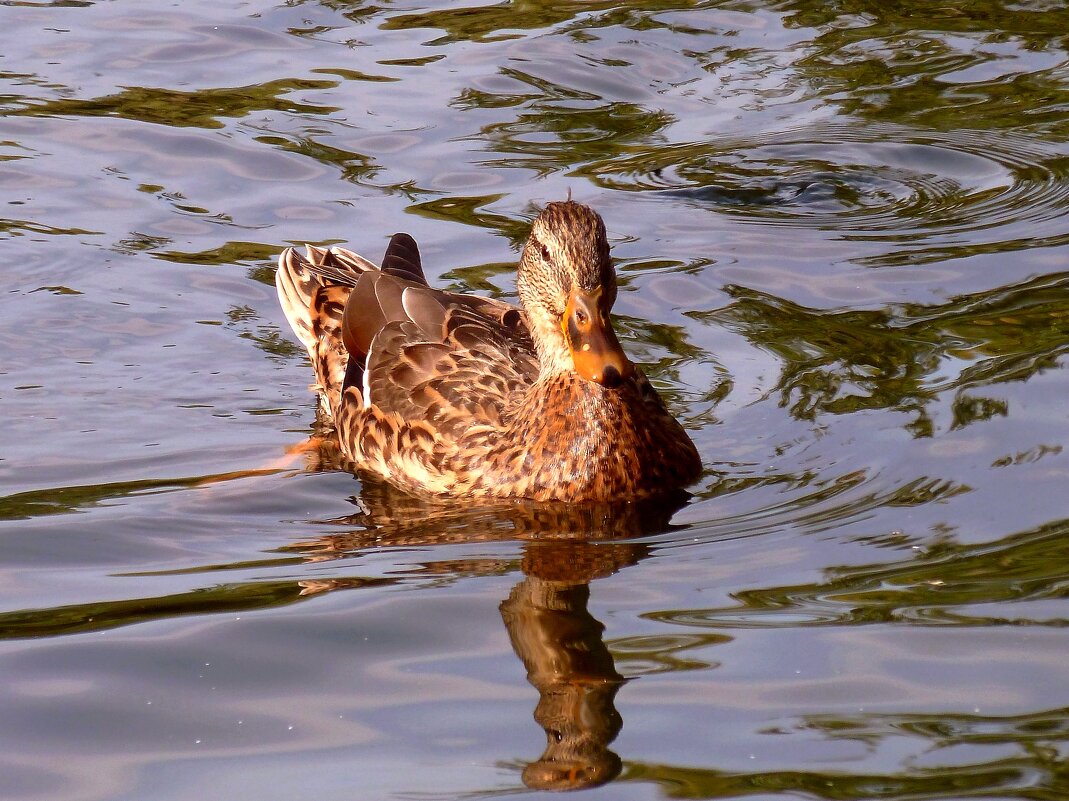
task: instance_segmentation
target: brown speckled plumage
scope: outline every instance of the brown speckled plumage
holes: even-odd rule
[[[602,218],[587,207],[570,201],[550,204],[536,220],[520,260],[518,284],[523,310],[496,300],[435,290],[426,284],[416,243],[404,233],[392,238],[381,269],[347,249],[309,247],[306,257],[289,248],[281,254],[276,281],[282,306],[310,356],[324,405],[333,418],[343,450],[355,463],[416,494],[433,496],[524,497],[539,500],[621,500],[677,490],[697,479],[701,466],[695,447],[640,371],[625,359],[607,318],[617,290]]]

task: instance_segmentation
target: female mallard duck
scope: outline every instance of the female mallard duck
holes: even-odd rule
[[[696,449],[640,370],[626,358],[608,318],[618,290],[603,221],[591,208],[571,201],[550,203],[534,222],[519,262],[517,285],[523,311],[501,301],[433,289],[427,285],[415,241],[405,233],[393,236],[380,268],[346,249],[307,247],[307,257],[287,248],[280,256],[276,281],[281,304],[295,332],[309,351],[325,408],[333,418],[343,451],[358,465],[413,493],[432,496],[525,498],[549,501],[624,500],[677,490],[696,480],[702,468]]]

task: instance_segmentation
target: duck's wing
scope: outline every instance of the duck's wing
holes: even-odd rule
[[[311,316],[306,326],[293,325],[310,349],[322,384],[335,388],[325,393],[332,401],[352,386],[362,407],[371,407],[401,425],[423,421],[444,437],[478,424],[496,424],[512,398],[536,380],[539,366],[525,316],[517,307],[494,299],[452,293],[428,287],[416,242],[408,234],[396,234],[389,243],[381,269],[358,254],[340,247],[323,248],[309,247],[307,258],[288,250],[281,263],[293,263],[285,283],[301,287],[299,304]],[[327,348],[330,358],[316,358]]]
[[[347,345],[351,342],[350,352],[363,352],[364,366],[360,376],[362,403],[387,416],[397,416],[402,421],[428,423],[440,437],[449,438],[474,425],[497,425],[509,404],[538,377],[538,362],[526,320],[518,309],[501,301],[446,292],[381,272],[355,286],[346,308],[343,327]]]

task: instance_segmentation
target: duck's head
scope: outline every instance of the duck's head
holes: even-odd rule
[[[570,201],[549,203],[534,223],[520,259],[517,285],[522,304],[527,312],[544,373],[573,371],[586,380],[611,388],[617,387],[634,373],[634,368],[624,353],[612,327],[609,315],[617,295],[616,278],[610,257],[605,227],[601,217],[589,207]]]

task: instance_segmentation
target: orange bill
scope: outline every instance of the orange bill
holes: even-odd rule
[[[576,371],[585,379],[613,388],[634,374],[634,368],[624,353],[609,321],[608,309],[604,308],[600,298],[603,291],[599,288],[591,293],[576,288],[570,295],[561,325],[570,349]]]

